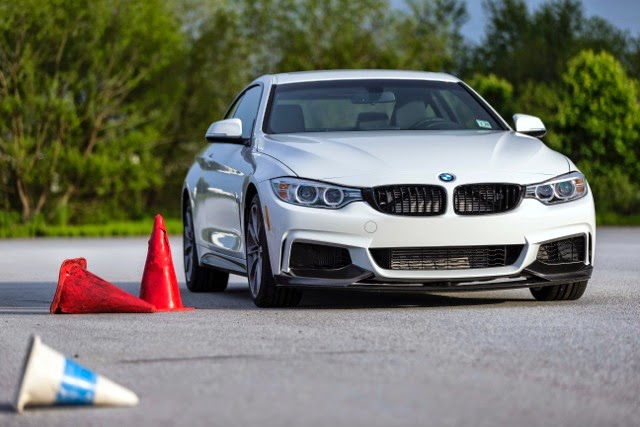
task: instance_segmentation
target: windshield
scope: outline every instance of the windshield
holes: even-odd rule
[[[459,83],[416,80],[346,80],[340,81],[295,83],[275,86],[263,131],[268,134],[310,132],[397,130],[500,130],[504,129],[484,105]]]

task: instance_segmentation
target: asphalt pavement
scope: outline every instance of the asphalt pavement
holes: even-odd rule
[[[48,310],[56,287],[59,266],[64,258],[86,257],[90,271],[137,296],[147,251],[147,238],[0,240],[0,426],[26,425],[287,426],[640,426],[640,228],[599,228],[595,273],[582,300],[550,303],[535,302],[527,290],[453,294],[392,295],[350,292],[306,293],[298,309],[259,309],[252,304],[245,279],[233,276],[228,290],[222,294],[191,294],[183,285],[180,237],[171,240],[184,305],[196,307],[196,311],[146,314],[50,315]],[[11,405],[30,334],[39,334],[44,343],[139,394],[141,404],[133,408],[102,408],[68,407],[30,409],[18,416]]]

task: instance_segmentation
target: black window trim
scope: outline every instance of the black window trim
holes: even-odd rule
[[[260,101],[258,105],[258,109],[255,117],[251,126],[251,130],[250,135],[248,139],[243,138],[245,144],[250,144],[254,137],[256,123],[260,110],[260,106],[264,93],[265,88],[263,82],[256,82],[244,88],[234,99],[226,111],[223,117],[225,119],[233,118],[229,116],[232,110],[236,105],[244,96],[248,91],[256,87],[260,87],[261,91],[260,97]]]
[[[267,124],[270,118],[270,116],[276,91],[279,85],[273,84],[270,89],[269,97],[267,103],[264,116],[263,118],[261,131],[265,134],[269,134],[267,127]]]

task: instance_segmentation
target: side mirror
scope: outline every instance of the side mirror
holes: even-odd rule
[[[546,129],[543,123],[539,117],[523,114],[514,114],[513,117],[515,128],[516,131],[522,133],[535,137],[540,138],[546,135]]]
[[[221,142],[243,142],[242,133],[242,123],[240,119],[236,118],[232,118],[215,122],[210,125],[205,135],[206,140],[210,142],[220,141]]]

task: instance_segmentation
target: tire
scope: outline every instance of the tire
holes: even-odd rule
[[[582,281],[580,282],[576,282],[559,285],[540,287],[542,288],[530,288],[530,291],[534,298],[539,301],[549,301],[572,300],[576,300],[583,296],[586,289],[588,281]]]
[[[276,287],[271,268],[261,205],[258,195],[255,195],[246,211],[244,224],[245,234],[245,245],[247,265],[247,276],[252,300],[257,307],[292,307],[298,305],[302,296],[302,291],[295,289]]]
[[[183,216],[183,250],[185,277],[187,288],[192,292],[221,292],[225,290],[227,286],[229,277],[229,273],[201,266],[198,257],[197,253],[192,211],[190,206],[185,208]]]

